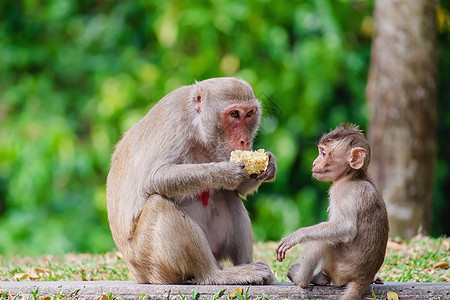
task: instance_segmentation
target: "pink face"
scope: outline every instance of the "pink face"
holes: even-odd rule
[[[312,170],[314,178],[321,181],[337,181],[345,172],[348,168],[348,162],[347,158],[348,156],[347,149],[343,145],[338,142],[334,142],[326,145],[322,144],[318,144],[318,149],[319,153],[317,157],[314,161]]]
[[[226,134],[226,138],[229,146],[232,150],[250,150],[252,146],[252,129],[254,126],[255,119],[257,115],[258,108],[257,106],[240,104],[234,104],[227,107],[224,112],[221,119],[222,125],[224,129]]]

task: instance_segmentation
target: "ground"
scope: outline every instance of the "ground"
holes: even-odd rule
[[[7,258],[0,256],[0,281],[22,281],[26,280],[41,281],[54,281],[58,280],[75,281],[108,280],[132,280],[133,278],[119,252],[113,251],[103,254],[78,254],[70,253],[63,255],[45,255],[37,257],[24,257],[20,256]],[[450,282],[449,266],[450,262],[450,238],[432,238],[424,236],[417,236],[409,241],[395,240],[389,240],[385,261],[379,272],[384,281],[395,282]],[[287,270],[292,263],[298,262],[302,249],[302,245],[294,247],[288,252],[286,260],[281,263],[277,262],[275,252],[276,242],[270,242],[264,243],[260,242],[255,244],[254,260],[263,262],[269,265],[275,274],[276,281],[284,282],[289,281],[286,276]]]

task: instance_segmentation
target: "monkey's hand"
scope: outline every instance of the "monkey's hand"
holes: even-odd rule
[[[254,174],[250,176],[251,178],[262,181],[271,181],[275,180],[276,173],[277,169],[277,164],[275,156],[270,152],[266,152],[266,154],[269,158],[267,169],[259,174]]]
[[[277,258],[278,261],[281,262],[285,259],[287,250],[288,250],[300,242],[298,238],[298,236],[297,232],[295,232],[290,235],[282,239],[276,248]]]
[[[273,181],[275,178],[277,169],[277,165],[275,156],[269,152],[265,152],[269,159],[267,167],[265,171],[258,174],[254,174],[250,175],[249,180],[247,180],[240,185],[237,190],[241,197],[245,198],[247,194],[252,193],[257,190],[263,181]]]
[[[221,162],[219,164],[223,165],[222,166],[221,171],[223,172],[220,174],[222,181],[222,188],[229,190],[236,190],[240,184],[249,178],[250,176],[247,171],[244,170],[245,165],[243,163]]]

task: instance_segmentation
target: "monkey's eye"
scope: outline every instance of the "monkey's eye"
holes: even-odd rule
[[[250,110],[246,115],[247,118],[252,116],[254,112],[252,111],[254,110]]]
[[[326,155],[326,151],[324,149],[320,148],[319,151],[320,155],[324,157]]]
[[[231,112],[229,113],[232,118],[239,118],[239,111],[235,110],[231,110],[233,111],[229,111]]]

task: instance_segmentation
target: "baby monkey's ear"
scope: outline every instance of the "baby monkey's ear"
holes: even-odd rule
[[[361,168],[363,167],[366,155],[366,150],[360,147],[355,147],[351,149],[351,154],[349,158],[349,161],[350,167],[356,170]]]

